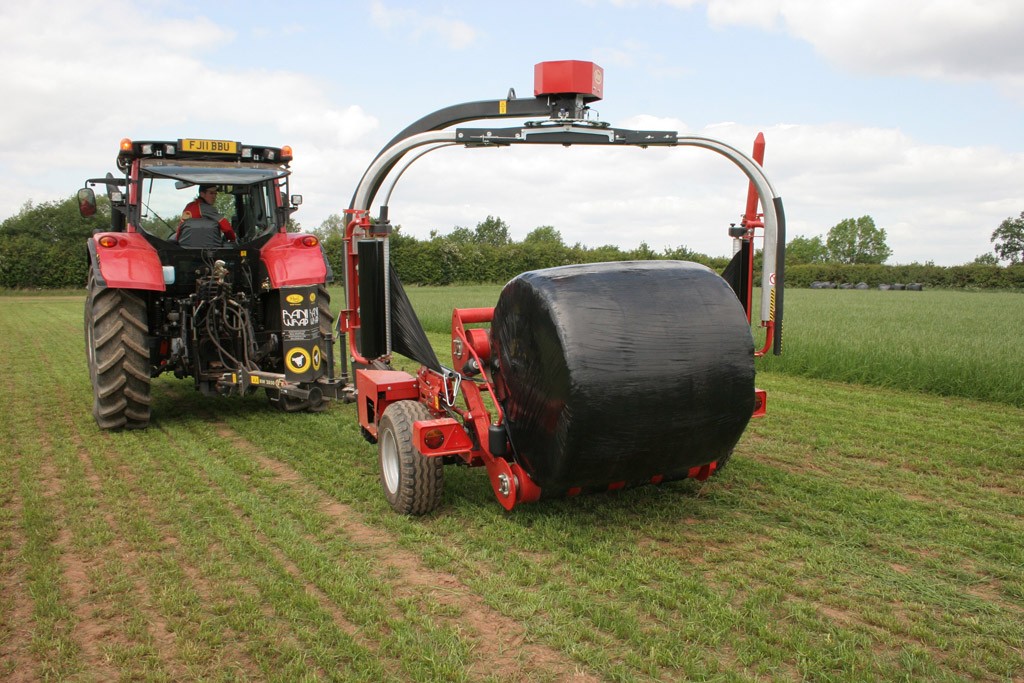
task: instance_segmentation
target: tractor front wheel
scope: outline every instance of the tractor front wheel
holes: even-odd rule
[[[402,514],[413,515],[423,515],[436,509],[440,504],[443,492],[443,461],[439,458],[425,457],[416,448],[413,442],[413,423],[419,420],[427,420],[433,418],[426,407],[415,401],[405,401],[394,402],[385,411],[380,421],[378,431],[378,448],[380,468],[380,479],[386,498],[394,510]]]
[[[84,317],[86,354],[94,395],[93,416],[101,429],[140,429],[148,426],[150,418],[150,361],[146,338],[148,331],[146,303],[139,294],[131,290],[101,287],[98,283],[94,273],[90,274]]]

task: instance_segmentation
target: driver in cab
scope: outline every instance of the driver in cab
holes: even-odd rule
[[[176,233],[175,239],[182,247],[210,249],[222,247],[225,239],[233,242],[237,239],[229,221],[216,210],[215,203],[218,192],[216,185],[200,185],[197,198],[185,206]]]

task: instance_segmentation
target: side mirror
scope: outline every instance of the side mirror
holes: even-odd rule
[[[85,187],[78,191],[77,196],[80,214],[84,217],[90,217],[96,214],[97,210],[97,203],[95,193],[91,188]]]
[[[294,194],[290,196],[290,201],[293,206],[298,206],[302,204],[303,200],[303,196],[298,194]]]

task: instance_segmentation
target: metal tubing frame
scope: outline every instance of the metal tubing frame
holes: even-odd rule
[[[766,348],[773,344],[775,355],[781,354],[781,334],[784,250],[785,240],[785,221],[781,198],[760,165],[748,155],[730,144],[707,136],[666,134],[656,141],[648,137],[643,141],[618,142],[628,146],[691,146],[711,150],[727,158],[742,170],[756,190],[764,216],[764,240],[762,278],[761,315],[762,325],[769,328]],[[399,176],[414,162],[433,150],[461,143],[473,146],[459,131],[449,129],[399,135],[381,151],[365,172],[354,194],[351,210],[368,212],[383,182],[407,153],[425,145],[435,145],[420,151],[400,167]],[[477,142],[476,146],[505,146],[513,144],[545,144],[543,128],[522,128],[523,134],[512,137],[496,137],[492,143]],[[573,130],[573,122],[567,122],[562,126],[550,130],[560,133]],[[594,130],[592,126],[578,126],[581,133],[593,135]],[[348,288],[352,276],[346,259],[345,283]],[[397,181],[396,176],[387,191],[388,199]],[[390,328],[387,334],[390,355]]]

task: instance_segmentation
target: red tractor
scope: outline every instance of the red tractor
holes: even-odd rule
[[[339,323],[355,368],[359,423],[366,439],[378,444],[381,483],[390,505],[401,514],[425,514],[440,505],[444,464],[486,467],[496,498],[506,509],[545,497],[569,496],[687,478],[706,479],[726,462],[751,417],[764,414],[766,397],[754,384],[754,358],[770,351],[780,353],[785,232],[784,205],[762,169],[763,137],[758,137],[753,158],[721,140],[669,131],[619,129],[593,118],[589,104],[603,97],[604,71],[591,62],[563,61],[536,65],[534,98],[509,98],[453,105],[422,118],[395,137],[368,167],[353,197],[345,244],[345,300]],[[728,229],[735,255],[721,276],[696,263],[665,261],[574,265],[522,274],[507,284],[494,308],[454,309],[450,368],[436,357],[390,263],[388,205],[392,189],[409,165],[429,151],[456,146],[479,150],[543,144],[565,146],[704,148],[722,155],[738,166],[750,182],[743,222]],[[752,332],[755,236],[764,241],[760,312],[765,341],[757,351]],[[512,127],[453,127],[473,120],[540,117]],[[422,364],[415,375],[391,368],[393,351]],[[369,216],[375,202],[380,204],[378,218]]]
[[[105,184],[111,208],[111,229],[96,232],[88,242],[89,276],[84,318],[87,359],[94,392],[94,417],[101,429],[146,428],[151,416],[151,378],[169,372],[180,378],[190,377],[203,394],[244,395],[263,389],[273,405],[285,411],[318,410],[325,399],[339,395],[340,383],[333,379],[333,319],[326,285],[334,278],[317,237],[287,232],[289,217],[301,202],[301,195],[288,196],[291,148],[247,145],[234,141],[195,139],[140,141],[123,139],[116,159],[120,175],[88,180],[77,196],[84,216],[97,213],[94,185]]]

